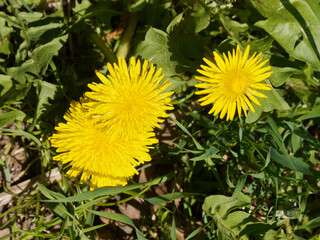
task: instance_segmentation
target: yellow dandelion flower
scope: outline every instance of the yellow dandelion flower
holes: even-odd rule
[[[71,167],[66,173],[71,177],[75,177],[81,174],[81,182],[91,179],[91,188],[98,188],[104,186],[126,185],[128,179],[139,172],[134,168],[142,163],[152,160],[150,156],[148,146],[157,142],[153,132],[146,132],[142,135],[136,135],[135,138],[129,139],[110,132],[110,131],[103,126],[92,119],[89,111],[78,102],[72,102],[68,112],[64,116],[66,123],[60,123],[56,128],[57,132],[49,138],[53,147],[57,148],[58,155],[53,157],[53,159]]]
[[[215,117],[219,112],[221,120],[227,114],[227,120],[233,120],[236,110],[237,110],[240,119],[242,110],[247,117],[247,107],[254,112],[254,109],[251,103],[251,101],[259,105],[260,104],[256,97],[266,98],[266,96],[257,90],[271,90],[270,84],[260,83],[271,76],[270,66],[264,67],[268,60],[262,62],[261,55],[263,53],[255,53],[248,59],[250,48],[248,44],[243,56],[239,46],[232,53],[228,52],[228,57],[223,53],[223,58],[215,52],[213,53],[216,64],[213,63],[204,57],[204,60],[208,66],[202,65],[198,72],[204,76],[196,76],[197,79],[206,83],[195,84],[196,87],[205,89],[195,93],[199,95],[208,94],[199,100],[202,106],[213,103],[213,106],[209,112],[209,114],[213,113]]]
[[[119,132],[124,135],[131,137],[136,135],[137,132],[152,131],[154,127],[159,127],[159,123],[163,122],[163,118],[169,117],[165,111],[173,109],[170,97],[173,92],[164,92],[169,85],[168,80],[161,84],[160,83],[164,75],[161,73],[161,69],[156,70],[155,66],[152,63],[148,68],[148,61],[144,61],[141,66],[140,59],[136,61],[134,57],[131,58],[129,71],[125,60],[119,57],[118,64],[108,64],[109,75],[106,77],[102,74],[96,71],[97,75],[102,82],[98,84],[94,83],[88,85],[92,92],[88,92],[84,95],[92,100],[87,105],[100,123],[102,122],[115,132]]]

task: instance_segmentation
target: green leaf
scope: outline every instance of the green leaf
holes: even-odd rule
[[[211,147],[202,154],[200,156],[189,159],[192,161],[198,161],[203,160],[207,158],[220,158],[222,157],[216,154],[216,153],[220,152],[218,151],[220,150],[213,146]]]
[[[17,20],[14,16],[10,16],[6,14],[4,13],[6,12],[1,11],[0,14],[0,18],[3,18],[8,24],[10,26],[17,27],[15,28],[21,29],[21,27]]]
[[[271,71],[273,72],[270,78],[270,81],[274,87],[278,87],[282,85],[288,80],[291,75],[297,73],[301,73],[301,70],[289,67],[272,67]]]
[[[13,50],[12,43],[11,45],[10,41],[6,41],[2,42],[0,40],[0,53],[2,53],[6,55],[9,55]]]
[[[144,237],[142,232],[137,228],[129,217],[125,215],[119,213],[103,212],[96,211],[92,210],[88,210],[88,211],[93,213],[99,216],[105,217],[105,218],[114,220],[120,222],[124,223],[131,226],[135,229],[136,233],[137,236],[139,240],[146,240]]]
[[[256,1],[250,0],[257,9],[259,11],[269,19],[257,22],[256,26],[263,28],[267,32],[293,57],[297,59],[308,63],[320,70],[320,56],[319,52],[320,48],[320,22],[318,14],[320,10],[319,4],[315,4],[316,0],[304,1],[306,0],[288,0]]]
[[[320,172],[317,171],[311,166],[305,162],[304,162],[302,158],[299,158],[285,154],[280,154],[276,149],[272,148],[271,149],[271,159],[272,159],[276,162],[297,172],[300,172],[310,176],[316,177],[320,177]]]
[[[270,91],[264,90],[260,90],[261,93],[267,96],[267,98],[261,98],[257,97],[261,105],[259,106],[254,103],[252,103],[253,106],[255,110],[255,112],[249,111],[248,115],[245,122],[248,123],[252,123],[258,120],[262,112],[269,112],[275,109],[280,110],[286,110],[290,108],[286,101],[281,97],[275,89],[271,88],[271,90]]]
[[[202,58],[204,53],[204,47],[207,43],[209,39],[200,36],[196,36],[183,34],[180,34],[176,37],[175,38],[174,43],[180,50],[183,54],[185,56],[189,58]]]
[[[126,186],[110,187],[104,187],[91,191],[84,192],[77,195],[65,198],[54,199],[48,200],[42,200],[40,201],[47,202],[77,202],[81,201],[90,200],[97,197],[109,195],[115,195],[124,192],[140,188],[152,184],[150,185],[155,185],[160,183],[165,182],[173,178],[175,174],[171,173],[160,177],[154,179],[154,180],[138,184],[134,184]]]
[[[17,67],[13,67],[8,69],[8,74],[13,78],[19,82],[24,83],[31,80],[35,78],[41,78],[41,75],[45,73],[53,56],[57,56],[59,51],[66,41],[69,35],[65,35],[54,39],[48,43],[41,46],[35,49],[32,53],[32,58],[27,60],[21,66]]]
[[[298,120],[303,120],[315,118],[319,118],[320,116],[320,105],[316,107],[312,110],[306,114],[305,114],[298,118]]]
[[[47,24],[35,27],[31,27],[27,29],[26,34],[29,40],[32,41],[37,41],[42,35],[48,31],[52,31],[52,30],[60,28],[61,24],[59,23],[51,23]]]
[[[160,205],[177,199],[199,195],[198,193],[191,193],[173,192],[175,193],[170,193],[159,196],[154,197],[150,198],[145,198],[145,200],[154,205]]]
[[[297,229],[306,229],[310,228],[308,229],[319,227],[320,225],[320,217],[316,217],[318,218],[313,219],[306,224],[301,226],[298,226]]]
[[[0,116],[0,127],[4,127],[3,126],[8,124],[20,117],[23,117],[27,115],[23,112],[19,110],[13,110],[15,111],[5,112],[7,113],[2,113]]]
[[[277,228],[284,223],[282,222],[265,223],[259,221],[248,213],[244,211],[233,211],[239,208],[241,208],[250,204],[250,201],[243,202],[238,199],[232,197],[228,197],[221,195],[211,195],[204,200],[203,209],[207,214],[213,218],[214,225],[218,228],[219,232],[219,239],[227,240],[232,239],[239,239],[243,240],[256,239],[260,239],[261,234],[262,235],[270,229]]]
[[[36,121],[47,108],[50,105],[49,100],[54,98],[55,95],[57,90],[57,85],[43,81],[41,81],[39,99],[38,104],[36,109],[36,113],[34,118]]]
[[[223,12],[219,14],[219,18],[222,23],[224,27],[231,36],[233,38],[241,40],[240,39],[241,35],[243,35],[247,32],[248,28],[249,28],[247,23],[241,23],[231,19],[230,17],[226,15]]]
[[[68,35],[65,35],[54,39],[48,43],[40,46],[33,51],[34,56],[37,67],[37,73],[40,74],[44,74],[53,56],[59,55],[58,54],[59,50],[60,50],[66,41],[67,41]]]
[[[228,214],[230,212],[235,209],[246,206],[250,203],[244,202],[236,198],[224,196],[222,195],[212,195],[207,197],[206,196],[204,203],[202,207],[205,212],[210,216],[218,215],[222,218],[225,218]]]
[[[0,97],[1,97],[13,87],[13,82],[10,76],[6,75],[0,74]]]
[[[42,12],[38,11],[31,12],[27,12],[21,11],[22,12],[18,12],[18,15],[21,20],[25,20],[26,22],[30,23],[38,21],[42,19],[44,15]]]
[[[171,38],[169,42],[168,35],[164,32],[154,28],[150,28],[146,34],[145,40],[140,43],[137,48],[136,55],[140,56],[145,59],[157,65],[158,68],[161,67],[163,73],[167,76],[172,76],[178,73],[185,72],[185,65],[188,61],[179,50],[178,46],[175,46],[172,42]]]
[[[33,134],[26,132],[22,130],[12,129],[8,129],[0,128],[0,132],[1,131],[4,133],[10,133],[10,135],[13,135],[24,136],[34,141],[37,145],[41,147],[42,145],[38,138],[33,135]]]
[[[196,140],[193,136],[181,123],[171,116],[169,117],[178,125],[180,129],[184,131],[190,138],[191,136],[191,138],[195,144],[198,150],[204,150],[200,143]]]
[[[184,12],[183,14],[183,12],[179,14],[170,22],[171,23],[167,26],[166,31],[169,35],[172,31],[173,33],[174,28],[182,21],[183,17]]]
[[[38,188],[42,194],[46,197],[50,199],[54,199],[63,198],[65,197],[60,193],[55,192],[48,189],[44,186],[42,184],[38,183]]]
[[[201,0],[197,2],[197,8],[188,16],[188,20],[184,27],[187,31],[189,31],[193,33],[197,33],[207,28],[210,23],[210,10],[207,6],[203,0]]]

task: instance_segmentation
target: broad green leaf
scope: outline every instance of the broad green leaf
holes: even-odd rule
[[[9,55],[13,50],[12,43],[11,45],[10,41],[6,41],[2,42],[0,40],[0,53],[2,53],[6,55]]]
[[[251,0],[254,6],[263,14],[267,16],[267,20],[257,22],[256,26],[263,28],[267,32],[293,57],[297,59],[308,63],[318,69],[320,69],[320,23],[318,14],[320,10],[319,4],[315,4],[316,0],[304,1],[306,0],[290,0],[256,1]],[[271,15],[269,11],[274,11]]]
[[[137,236],[139,240],[141,240],[145,239],[142,232],[137,228],[129,217],[125,215],[119,213],[103,212],[96,211],[92,210],[88,210],[88,211],[93,213],[99,216],[105,217],[105,218],[114,220],[120,222],[124,223],[131,226],[135,229],[136,233]]]
[[[238,39],[240,40],[241,35],[243,35],[247,32],[248,28],[249,28],[247,23],[241,23],[236,21],[232,19],[227,15],[226,16],[223,12],[219,14],[219,18],[222,23],[224,27],[228,31],[232,38]]]
[[[291,75],[297,73],[301,73],[301,70],[289,67],[272,67],[271,71],[273,72],[270,78],[270,81],[274,87],[278,87],[282,85],[288,80]]]
[[[26,22],[30,23],[38,21],[42,19],[44,15],[42,12],[38,11],[30,12],[26,12],[22,11],[18,13],[19,18],[26,21]]]
[[[246,206],[250,203],[246,202],[243,202],[236,198],[224,196],[222,195],[212,195],[207,197],[206,196],[204,203],[202,207],[205,212],[210,216],[218,215],[222,218],[225,218],[229,213],[230,212],[235,209]]]
[[[277,240],[277,237],[278,235],[276,231],[272,229],[271,229],[267,231],[263,239],[264,240]]]
[[[285,154],[280,154],[276,149],[272,148],[271,151],[271,159],[272,159],[276,162],[297,172],[299,172],[315,177],[320,177],[320,172],[317,171],[311,166],[305,162],[304,162],[302,158],[299,158]]]
[[[207,28],[210,23],[210,10],[207,6],[203,0],[201,0],[197,2],[197,7],[194,12],[191,13],[189,17],[188,15],[188,20],[185,25],[184,28],[189,31],[193,33],[197,33]]]
[[[268,97],[266,98],[261,98],[257,97],[261,105],[259,106],[254,103],[252,103],[255,110],[255,112],[249,111],[248,115],[246,119],[246,123],[252,123],[258,120],[262,112],[269,112],[275,109],[280,110],[286,110],[290,108],[286,101],[280,96],[276,90],[272,88],[270,91],[262,90],[259,91]]]
[[[10,76],[6,75],[0,74],[0,97],[1,97],[13,87],[13,82]]]
[[[13,110],[15,111],[5,112],[7,113],[2,113],[0,116],[0,127],[4,127],[3,126],[8,124],[15,120],[19,117],[23,117],[27,115],[23,112],[19,110]]]
[[[185,72],[185,65],[188,61],[179,50],[178,46],[174,45],[172,42],[174,39],[169,40],[168,35],[164,32],[160,30],[154,28],[150,28],[146,34],[145,40],[140,43],[137,48],[136,55],[140,56],[145,59],[157,65],[158,68],[161,67],[163,72],[166,76],[170,76],[177,75],[177,73]]]

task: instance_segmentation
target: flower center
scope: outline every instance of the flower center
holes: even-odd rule
[[[225,85],[225,90],[236,97],[237,96],[242,94],[247,87],[248,86],[249,78],[243,71],[238,70],[234,70],[227,73],[227,75],[224,83]]]

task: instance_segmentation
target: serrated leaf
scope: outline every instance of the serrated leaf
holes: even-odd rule
[[[69,35],[65,35],[54,39],[48,43],[40,46],[41,47],[36,48],[33,52],[37,66],[37,72],[40,74],[44,74],[53,56],[56,56],[61,48],[67,40],[68,36]]]
[[[48,31],[51,31],[55,29],[60,28],[61,24],[59,23],[50,23],[48,24],[35,27],[31,27],[27,29],[26,34],[29,40],[32,41],[37,41],[42,35]]]
[[[41,116],[42,113],[46,110],[49,105],[51,105],[49,102],[50,99],[53,99],[56,93],[57,89],[58,86],[54,84],[43,81],[41,81],[40,90],[39,99],[36,110],[36,114],[34,118],[37,119]]]
[[[33,58],[26,61],[19,67],[13,67],[8,69],[8,74],[20,83],[24,83],[38,77],[39,79],[41,75],[44,74],[53,56],[56,56],[63,45],[66,41],[69,36],[65,35],[54,39],[48,43],[40,46],[34,50],[32,54]]]
[[[23,117],[27,115],[23,112],[19,110],[13,110],[15,111],[5,112],[7,113],[2,113],[0,116],[0,127],[4,127],[3,126],[8,124],[20,117]]]

